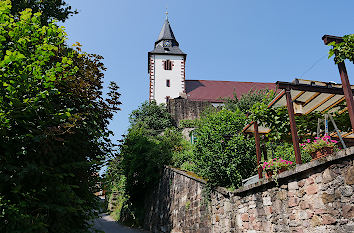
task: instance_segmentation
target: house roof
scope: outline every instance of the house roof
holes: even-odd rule
[[[204,100],[202,101],[220,102],[224,102],[223,98],[233,97],[235,93],[238,98],[247,93],[251,90],[258,90],[265,89],[276,90],[276,84],[272,83],[250,82],[226,81],[221,81],[199,80],[185,80],[187,98],[191,100],[197,101]]]

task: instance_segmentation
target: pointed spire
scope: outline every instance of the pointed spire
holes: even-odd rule
[[[162,28],[157,41],[166,40],[176,40],[173,32],[169,22],[168,19],[169,18],[166,18],[165,22]]]
[[[162,54],[181,54],[186,55],[179,49],[179,44],[175,37],[169,22],[168,17],[168,13],[166,9],[166,18],[161,30],[161,31],[156,42],[155,43],[154,50],[149,53]]]

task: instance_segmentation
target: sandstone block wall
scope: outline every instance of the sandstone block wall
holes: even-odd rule
[[[186,173],[172,168],[166,168],[162,180],[149,200],[145,223],[145,227],[152,232],[181,232],[185,233],[200,232],[213,232],[217,233],[242,232],[250,233],[271,232],[284,232],[323,233],[327,232],[340,233],[347,233],[354,232],[354,165],[353,161],[354,155],[354,146],[322,159],[298,166],[294,169],[280,174],[278,180],[279,186],[274,181],[264,179],[255,184],[243,187],[235,191],[228,191],[223,188],[219,188],[211,194],[211,200],[207,201],[203,198],[205,182]]]
[[[183,119],[194,119],[199,118],[203,110],[208,107],[212,106],[210,102],[200,101],[191,101],[187,99],[170,99],[167,106],[168,110],[172,116],[177,125],[178,125],[179,121]]]

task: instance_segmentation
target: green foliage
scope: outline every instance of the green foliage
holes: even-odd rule
[[[26,10],[17,18],[10,15],[10,1],[0,1],[0,175],[0,232],[87,232],[90,225],[89,221],[97,215],[98,201],[94,195],[99,178],[97,174],[107,154],[112,152],[112,145],[109,139],[108,123],[120,103],[117,98],[119,95],[116,84],[111,84],[111,91],[107,101],[102,98],[102,80],[104,68],[99,56],[89,55],[66,47],[65,42],[66,38],[64,30],[53,24],[42,25],[39,12],[33,15],[30,10]]]
[[[270,133],[266,136],[271,140],[279,143],[284,142],[291,142],[290,123],[287,109],[286,107],[270,108],[264,103],[257,103],[250,109],[251,113],[248,120],[256,120],[265,126],[271,129]],[[311,112],[311,113],[304,115],[295,116],[296,125],[300,139],[305,139],[311,137],[312,134],[317,131],[317,123],[319,118],[324,118],[323,114],[316,112]],[[340,117],[336,117],[337,126],[341,129],[347,128],[347,122],[338,119],[345,117],[345,114]],[[330,130],[333,130],[333,127],[331,126]],[[340,123],[341,121],[344,125]]]
[[[343,42],[339,43],[337,43],[334,41],[328,44],[330,46],[334,46],[330,49],[329,54],[329,58],[335,55],[334,60],[336,64],[342,62],[347,59],[353,63],[354,63],[354,34],[349,34],[351,35],[347,35],[343,36]]]
[[[176,133],[175,135],[179,138],[176,138],[178,143],[175,147],[173,151],[172,162],[171,161],[172,166],[188,171],[196,171],[193,169],[194,165],[194,164],[191,159],[194,155],[194,145],[193,145],[184,139],[183,139],[181,134],[177,132]]]
[[[195,154],[193,158],[197,170],[197,174],[207,179],[209,184],[216,186],[233,186],[237,187],[241,184],[241,180],[248,177],[254,173],[256,165],[256,161],[254,141],[245,137],[241,132],[246,120],[246,117],[239,109],[234,112],[224,109],[218,112],[212,113],[202,118],[199,126],[195,131],[198,139],[195,145]]]
[[[149,102],[146,101],[136,110],[133,111],[130,116],[130,121],[131,125],[139,125],[139,127],[143,127],[148,130],[150,135],[156,135],[162,132],[167,128],[173,126],[173,122],[171,117],[164,104],[157,105],[155,101]]]
[[[192,120],[190,119],[182,119],[184,120],[180,120],[179,123],[179,128],[193,128],[197,127],[198,123],[199,120],[197,119]]]
[[[141,195],[140,191],[145,190],[152,186],[158,179],[163,165],[168,164],[171,158],[172,153],[170,145],[171,141],[169,137],[163,136],[149,137],[145,129],[143,128],[133,128],[129,133],[125,139],[121,149],[121,156],[123,157],[122,164],[127,180],[127,189],[130,195],[134,197]]]
[[[296,164],[296,160],[293,145],[290,143],[288,143],[284,142],[286,143],[281,143],[275,144],[269,143],[267,147],[270,148],[270,152],[268,149],[268,154],[270,154],[272,158],[282,158],[285,160],[291,161]],[[305,163],[310,162],[312,158],[309,154],[302,150],[301,151],[302,162]]]
[[[42,15],[40,21],[41,19],[42,24],[47,24],[51,19],[55,19],[61,21],[65,21],[71,15],[79,13],[75,10],[72,10],[71,6],[68,6],[64,0],[44,0],[46,1],[40,0],[11,0],[12,5],[11,12],[12,15],[17,15],[24,10],[28,8],[32,9],[33,13],[41,12]]]
[[[126,178],[124,175],[112,174],[114,175],[118,175],[118,179],[114,180],[118,182],[112,186],[112,188],[109,193],[105,193],[109,198],[109,202],[112,203],[114,208],[111,215],[116,221],[124,221],[123,217],[128,215],[123,212],[125,211],[129,211],[129,197],[126,193]],[[116,200],[114,201],[113,199],[115,196]]]
[[[124,215],[121,215],[119,220],[127,224],[141,227],[144,216],[144,203],[146,196],[155,186],[160,178],[161,172],[164,166],[170,164],[172,159],[173,153],[180,145],[177,145],[178,141],[176,139],[175,130],[171,129],[166,129],[163,135],[155,136],[151,136],[149,130],[139,126],[133,126],[123,141],[119,156],[114,159],[110,164],[108,174],[110,174],[110,189],[112,190],[116,187],[119,180],[123,175],[126,179],[126,183],[124,187],[124,192],[127,197],[129,197],[121,207],[117,207],[116,209],[122,208],[121,210]],[[116,173],[116,178],[112,177]]]
[[[226,99],[225,107],[230,110],[232,111],[236,111],[238,109],[245,113],[249,112],[250,108],[255,104],[257,103],[261,103],[268,104],[275,96],[275,92],[271,90],[261,89],[263,90],[252,90],[238,98],[237,97],[236,93],[234,93],[234,97]]]
[[[144,202],[147,194],[151,192],[159,180],[164,165],[169,165],[174,161],[183,161],[183,148],[187,146],[182,140],[182,135],[178,130],[172,127],[172,118],[163,105],[158,105],[154,102],[149,103],[145,101],[137,110],[133,111],[130,117],[131,125],[127,134],[122,141],[119,155],[112,160],[109,166],[107,177],[110,192],[117,188],[122,176],[126,181],[124,187],[121,187],[121,191],[120,195],[127,197],[121,204],[117,205],[113,215],[120,214],[118,219],[126,224],[136,226],[141,226],[144,218]]]

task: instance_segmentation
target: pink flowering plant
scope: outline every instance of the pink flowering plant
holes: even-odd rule
[[[327,135],[326,135],[322,137],[317,137],[316,136],[314,140],[308,139],[304,143],[300,144],[302,147],[304,152],[308,153],[310,154],[319,150],[322,148],[329,147],[333,147],[334,149],[338,149],[338,147],[336,144],[339,142],[335,140],[331,140],[331,137]]]
[[[274,175],[278,173],[280,170],[285,169],[287,170],[289,167],[293,166],[293,162],[291,161],[285,160],[280,157],[278,158],[274,158],[270,160],[266,161],[259,165],[263,168],[262,169],[268,172],[270,171],[273,172]]]

